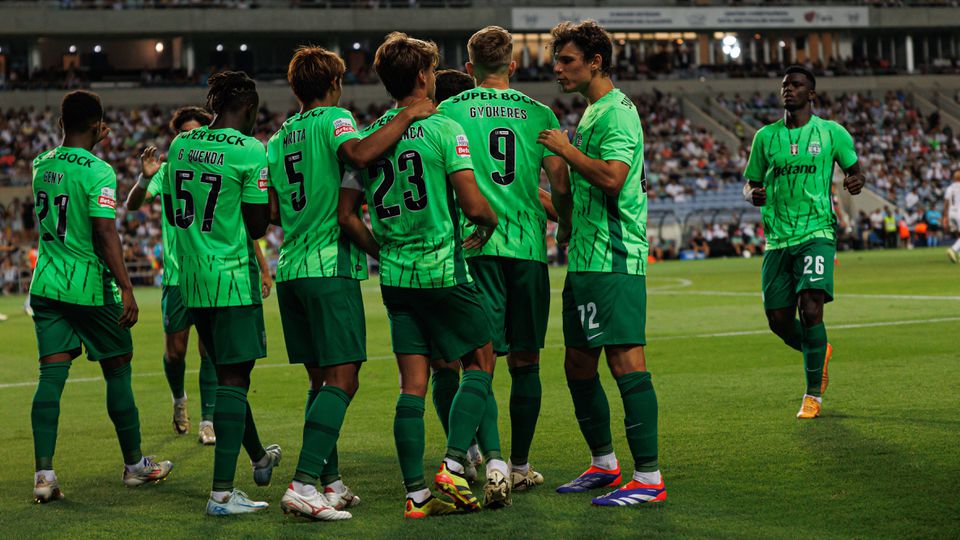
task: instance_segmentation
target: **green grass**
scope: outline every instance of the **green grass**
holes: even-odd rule
[[[548,481],[539,491],[515,495],[512,509],[417,522],[402,520],[403,491],[392,438],[392,416],[398,388],[385,315],[374,281],[364,284],[370,360],[361,372],[361,388],[348,413],[339,448],[343,478],[364,499],[350,522],[317,524],[287,519],[276,508],[299,453],[306,379],[303,369],[287,366],[275,297],[266,302],[269,357],[254,371],[250,397],[263,442],[282,444],[285,457],[270,488],[255,488],[244,455],[238,467],[238,486],[274,505],[267,513],[231,519],[207,518],[202,513],[211,477],[213,450],[198,446],[194,435],[175,437],[170,427],[170,396],[161,369],[162,339],[158,290],[140,289],[141,320],[135,329],[134,386],[140,411],[144,451],[177,463],[171,478],[161,484],[133,490],[122,487],[119,450],[104,405],[104,386],[97,365],[76,360],[63,397],[56,465],[67,500],[44,506],[31,503],[33,460],[29,410],[37,371],[32,323],[20,312],[20,297],[0,298],[0,310],[12,316],[0,326],[0,434],[0,537],[119,537],[303,537],[319,533],[352,537],[451,537],[455,535],[511,537],[633,537],[650,534],[693,537],[948,537],[960,531],[960,404],[957,338],[960,325],[960,269],[947,263],[941,251],[843,253],[837,271],[837,300],[826,308],[827,331],[836,350],[823,417],[803,424],[794,419],[803,389],[802,358],[767,331],[758,294],[760,259],[654,264],[649,274],[648,361],[659,397],[661,461],[670,494],[667,503],[652,508],[606,509],[590,507],[588,495],[556,495],[552,488],[582,472],[589,456],[578,430],[563,377],[559,294],[563,271],[552,270],[554,291],[550,326],[543,356],[543,408],[531,460]],[[629,470],[630,459],[622,428],[622,409],[610,373],[601,373],[612,407],[615,448]],[[427,405],[427,473],[438,464],[445,444],[431,405]],[[507,402],[510,380],[502,363],[495,379],[504,449],[509,449]],[[192,341],[187,384],[195,423],[199,416],[195,349]]]

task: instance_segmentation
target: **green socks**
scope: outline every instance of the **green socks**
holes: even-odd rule
[[[56,444],[61,395],[68,376],[71,361],[46,364],[40,364],[39,369],[39,380],[32,404],[31,419],[35,451],[35,460],[36,470],[53,470],[53,458]]]
[[[476,438],[478,446],[482,450],[484,458],[488,462],[493,459],[502,459],[499,434],[498,429],[498,408],[492,388],[487,395],[486,405],[482,419],[477,429]]]
[[[217,438],[214,455],[214,470],[212,491],[232,491],[233,483],[237,461],[244,436],[248,408],[247,399],[247,389],[242,387],[226,386],[218,386],[216,396],[216,405],[214,417]]]
[[[592,456],[603,456],[613,452],[609,405],[598,375],[590,379],[568,379],[567,383],[570,390],[575,410],[575,414],[581,431],[590,448]]]
[[[394,423],[394,435],[396,447],[404,484],[407,492],[413,492],[426,489],[426,484],[424,478],[423,457],[425,445],[424,424],[424,398],[409,394],[400,394],[397,401]]]
[[[207,356],[201,356],[200,362],[199,379],[199,386],[201,402],[201,417],[203,421],[213,421],[216,402],[216,395],[218,383],[216,369],[211,359]],[[167,364],[165,362],[165,370]],[[168,373],[168,381],[170,380]]]
[[[173,397],[175,399],[182,399],[185,395],[184,384],[185,376],[185,372],[186,362],[170,362],[165,355],[163,361],[164,372]]]
[[[657,437],[658,407],[656,395],[653,387],[650,372],[640,371],[627,374],[616,379],[621,395],[624,407],[625,417],[624,421],[627,439],[635,464],[635,470],[641,472],[654,472],[659,470],[658,461],[658,442]]]
[[[335,444],[327,459],[319,478],[322,485],[325,486],[341,479],[338,463],[339,464],[337,447]],[[308,390],[305,414],[305,421],[310,410],[310,408],[320,391],[310,388]]]
[[[259,461],[267,454],[260,440],[255,422],[254,421],[251,408],[248,401],[246,401],[246,406],[242,444],[247,454],[253,462]]]
[[[115,428],[122,452],[124,463],[130,465],[138,462],[143,458],[140,447],[141,439],[139,418],[132,390],[131,382],[132,370],[129,362],[119,367],[105,373],[107,410]]]
[[[516,465],[524,465],[528,463],[528,457],[540,411],[542,391],[540,377],[540,367],[537,363],[529,366],[514,367],[509,370],[512,380],[510,401],[511,439],[511,464]]]
[[[806,381],[807,385],[806,394],[821,397],[821,389],[823,369],[827,346],[827,335],[824,323],[807,328],[803,328],[802,339],[802,349],[806,374]]]
[[[327,458],[335,447],[347,408],[350,402],[350,397],[341,389],[334,386],[326,385],[318,393],[310,407],[304,425],[303,444],[295,475],[293,480],[306,484],[316,484],[326,464]]]
[[[471,442],[477,434],[477,429],[483,419],[484,414],[491,392],[492,375],[479,370],[468,370],[463,373],[459,389],[451,406],[449,430],[446,457],[464,464],[467,462],[467,450]],[[495,424],[491,429],[496,429]]]
[[[449,422],[450,410],[455,396],[459,388],[460,381],[459,372],[451,369],[438,369],[433,371],[431,379],[432,385],[432,398],[434,404],[445,434],[449,434]]]

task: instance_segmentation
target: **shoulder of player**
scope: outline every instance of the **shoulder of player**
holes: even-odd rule
[[[32,162],[34,167],[38,166],[40,164],[46,160],[52,158],[56,156],[56,148],[46,150],[37,155]]]

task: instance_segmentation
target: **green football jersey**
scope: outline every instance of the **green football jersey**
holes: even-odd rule
[[[648,245],[646,237],[647,201],[643,159],[643,136],[638,112],[630,99],[618,89],[614,89],[587,107],[578,125],[573,145],[588,157],[608,161],[619,161],[629,165],[629,171],[618,197],[609,197],[600,189],[591,185],[581,174],[571,169],[571,188],[573,200],[572,232],[569,247],[569,270],[575,272],[611,272],[645,276]]]
[[[761,208],[767,249],[778,249],[799,244],[815,238],[835,239],[834,225],[836,221],[831,198],[831,187],[835,161],[845,169],[856,163],[857,157],[852,137],[843,127],[835,122],[812,116],[805,126],[789,130],[782,119],[759,130],[754,139],[744,176],[747,180],[762,183],[766,190],[766,204]]]
[[[546,213],[539,199],[540,170],[543,158],[553,154],[537,142],[539,133],[546,129],[559,129],[559,122],[550,108],[513,89],[476,88],[465,91],[444,101],[438,108],[439,112],[459,123],[469,138],[478,187],[498,216],[500,222],[488,241],[480,250],[468,250],[465,256],[487,255],[546,262]],[[460,223],[466,228],[460,233],[465,237],[475,229],[463,218]]]
[[[367,278],[366,255],[341,233],[337,218],[337,209],[344,166],[336,156],[341,143],[360,137],[351,113],[345,109],[334,107],[319,107],[296,115],[288,119],[268,143],[269,185],[277,192],[284,239],[280,252],[276,278],[278,282],[302,278],[327,277]]]
[[[117,303],[120,299],[114,276],[95,252],[91,218],[116,219],[116,174],[109,164],[82,148],[60,146],[37,157],[33,162],[33,190],[39,227],[39,246],[37,263],[30,289],[32,295],[68,303],[91,306],[99,306]]]
[[[172,219],[165,217],[170,209],[166,201],[161,197],[161,205],[162,211],[161,228],[163,255],[163,267],[162,286],[179,286],[179,261],[176,249],[176,238],[175,231],[171,230]],[[151,178],[146,191],[148,198],[152,199],[162,193],[162,189],[166,176],[166,164],[163,164],[156,174]]]
[[[264,144],[231,128],[214,129],[204,126],[178,136],[169,148],[166,176],[162,191],[175,234],[180,264],[180,287],[185,306],[192,308],[241,306],[261,303],[261,289],[259,269],[253,246],[242,218],[241,203],[267,204],[267,162]]]
[[[461,126],[454,121],[441,115],[433,115],[410,126],[395,147],[374,164],[358,174],[360,185],[365,191],[374,235],[380,245],[380,279],[382,285],[412,288],[432,288],[449,287],[470,282],[462,247],[462,241],[458,224],[458,209],[448,175],[464,169],[473,169],[468,140]],[[396,108],[389,111],[362,132],[366,135],[375,132],[403,109]]]

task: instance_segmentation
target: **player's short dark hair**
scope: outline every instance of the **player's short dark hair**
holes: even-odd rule
[[[255,107],[260,103],[256,88],[256,84],[246,73],[238,71],[224,71],[211,76],[208,81],[209,87],[207,97],[206,108],[215,114],[219,114],[228,111],[237,111],[253,105]]]
[[[471,63],[477,68],[484,72],[491,73],[498,72],[507,68],[512,60],[513,56],[513,42],[512,35],[502,27],[496,26],[488,26],[476,32],[468,41],[468,55]]]
[[[334,81],[343,77],[346,69],[344,62],[336,53],[317,46],[300,46],[293,55],[288,66],[287,79],[294,93],[300,102],[305,104],[324,97],[333,87]]]
[[[92,126],[103,119],[103,108],[99,95],[85,90],[76,90],[66,94],[61,103],[61,117],[64,133],[82,133],[90,130]]]
[[[435,101],[439,103],[466,90],[475,88],[475,80],[466,73],[456,70],[449,69],[447,70],[441,70],[436,73],[436,80]]]
[[[191,121],[195,121],[204,126],[209,125],[212,121],[212,115],[203,108],[195,106],[186,106],[178,109],[174,112],[169,125],[172,132],[176,134],[181,132],[184,124]]]
[[[572,43],[583,52],[585,62],[590,62],[596,54],[601,56],[601,73],[609,74],[612,67],[613,44],[610,36],[603,27],[593,20],[588,19],[580,23],[562,22],[551,29],[551,49],[554,57],[560,49],[568,43]]]
[[[808,80],[810,84],[811,89],[816,89],[816,79],[813,73],[809,70],[803,66],[798,64],[795,64],[787,67],[784,73],[784,77],[791,74],[796,73],[804,75]]]
[[[409,96],[415,87],[418,72],[427,70],[439,64],[439,52],[436,44],[430,41],[425,41],[413,38],[401,32],[393,32],[386,36],[385,40],[376,51],[374,61],[374,68],[385,88],[392,97],[398,100]]]

